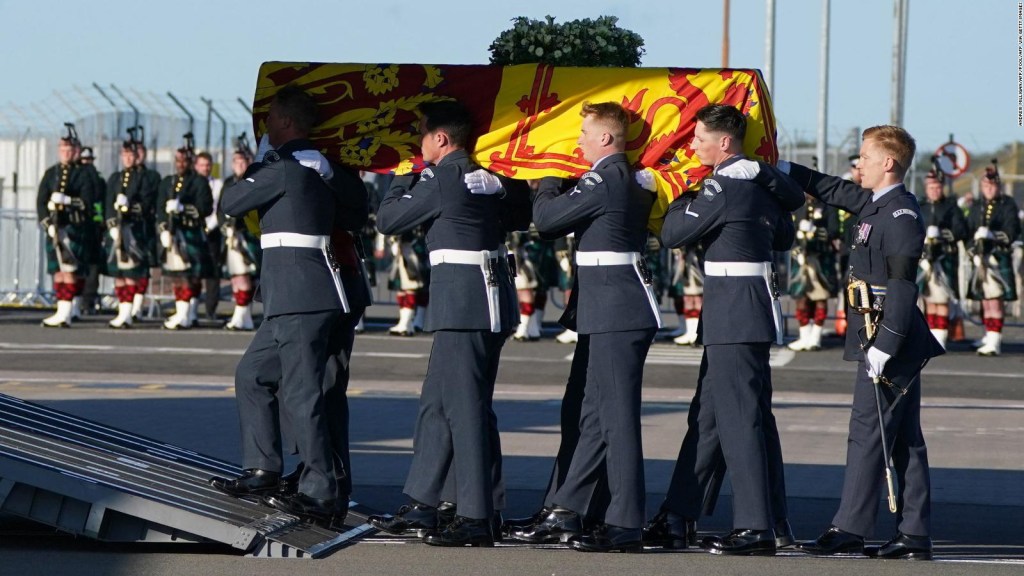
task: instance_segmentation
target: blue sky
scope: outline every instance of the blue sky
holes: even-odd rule
[[[619,25],[641,34],[647,44],[643,66],[719,67],[721,62],[721,0],[549,1],[436,0],[430,3],[377,0],[358,2],[176,0],[172,2],[105,0],[101,2],[0,0],[0,106],[52,99],[52,91],[93,83],[226,100],[251,99],[260,62],[270,60],[471,64],[487,62],[489,43],[519,15],[542,19],[548,13],[560,21],[606,14],[620,17]],[[910,10],[905,123],[923,151],[935,149],[952,134],[972,152],[990,151],[1013,140],[1024,140],[1024,128],[1017,127],[1017,3],[1006,0],[912,0]],[[893,0],[832,0],[828,140],[837,144],[854,128],[889,122]],[[821,1],[811,0],[777,0],[775,87],[773,96],[782,138],[816,138]],[[763,68],[765,7],[763,0],[732,0],[730,66]]]

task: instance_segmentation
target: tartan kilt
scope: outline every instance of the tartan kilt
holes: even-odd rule
[[[262,250],[260,242],[248,229],[242,228],[236,228],[234,232],[238,240],[243,246],[252,260],[252,270],[246,273],[254,278],[258,278],[261,270],[262,254]],[[228,261],[230,249],[225,245],[223,253],[224,264],[221,269],[223,273],[222,277],[227,278],[234,275],[228,265]]]
[[[918,272],[918,285],[919,293],[926,303],[941,304],[946,304],[959,297],[959,283],[957,259],[957,253],[939,255],[933,260],[929,261],[930,267],[926,270],[923,265]]]
[[[393,258],[389,275],[388,288],[393,291],[413,291],[429,287],[430,275],[429,256],[425,241],[419,237],[409,242],[403,241],[399,243],[399,254]]]
[[[704,287],[704,275],[700,256],[697,250],[690,248],[685,249],[673,249],[671,253],[673,260],[674,270],[672,279],[668,289],[669,297],[676,298],[687,296],[702,296]]]
[[[1009,251],[1000,250],[994,251],[983,257],[988,265],[986,272],[1001,278],[1005,287],[1001,299],[1005,301],[1013,301],[1017,300],[1016,280],[1012,262],[1012,255]],[[982,300],[986,299],[983,289],[984,278],[979,277],[979,270],[975,268],[968,290],[968,298],[972,300]]]
[[[129,278],[134,279],[150,277],[150,268],[156,262],[149,247],[154,243],[154,234],[151,226],[147,221],[140,219],[131,219],[128,226],[141,255],[138,266],[130,268],[119,268],[116,258],[115,246],[112,238],[108,234],[104,234],[103,251],[105,258],[102,269],[106,275],[117,278]]]
[[[67,224],[62,229],[67,235],[70,250],[78,262],[78,269],[73,273],[80,276],[88,275],[88,266],[98,263],[100,256],[98,252],[98,243],[96,235],[96,227],[91,220],[77,224]],[[59,263],[52,239],[46,234],[46,246],[47,272],[53,274],[60,271]]]
[[[807,253],[804,264],[800,264],[794,259],[790,269],[789,286],[790,297],[801,298],[805,297],[817,301],[824,300],[836,296],[838,292],[838,278],[834,253],[829,252]]]
[[[559,270],[552,244],[548,242],[529,242],[524,247],[525,258],[531,263],[536,276],[537,286],[537,290],[546,290],[551,287],[558,285],[559,279]]]
[[[194,228],[180,228],[176,232],[180,234],[183,242],[184,252],[189,264],[187,269],[179,271],[167,270],[165,258],[162,267],[163,272],[166,276],[196,278],[205,278],[213,275],[214,267],[207,244],[205,234],[201,227]],[[163,254],[166,256],[166,249]]]
[[[648,249],[644,255],[644,259],[652,278],[653,290],[656,297],[660,298],[664,293],[668,287],[667,269],[662,249],[654,250]]]

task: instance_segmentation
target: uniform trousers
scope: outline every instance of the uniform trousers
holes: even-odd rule
[[[650,329],[590,334],[586,382],[580,420],[580,438],[564,481],[553,498],[554,503],[583,515],[588,510],[597,485],[603,480],[607,482],[611,500],[603,519],[605,523],[624,528],[640,528],[644,522],[645,488],[640,419],[641,389],[644,363],[656,330]]]
[[[572,360],[570,371],[560,409],[560,443],[551,475],[544,499],[544,506],[553,507],[556,492],[564,483],[580,438],[580,422],[587,378],[587,367],[589,360],[590,334],[579,334]],[[597,518],[604,518],[610,499],[606,473],[602,470],[598,475],[598,481],[592,487],[589,506],[580,512],[586,516]]]
[[[920,404],[921,400],[920,363],[912,365],[890,361],[885,367],[885,374],[893,383],[905,389],[909,386],[908,392],[893,406],[897,393],[887,386],[881,385],[881,401],[886,434],[898,482],[897,523],[900,532],[918,536],[930,536],[930,479],[926,447],[920,423]],[[839,529],[868,538],[872,536],[877,513],[885,490],[883,457],[873,382],[867,374],[865,365],[862,360],[858,365],[849,429],[847,458],[841,503],[832,523]]]
[[[766,431],[770,426],[761,412],[766,408],[770,412],[770,381],[763,377],[769,369],[769,343],[705,344],[699,383],[700,391],[696,446],[692,463],[683,467],[702,472],[700,477],[692,476],[688,484],[698,486],[707,481],[715,467],[716,454],[721,453],[730,472],[733,488],[733,529],[765,530],[773,527],[768,473]],[[692,501],[680,513],[686,515],[698,513],[704,492],[690,487]]]
[[[420,405],[413,440],[413,457],[404,491],[413,500],[433,506],[452,496],[450,476],[454,470],[454,497],[459,515],[473,519],[490,519],[495,511],[505,508],[505,489],[502,477],[500,442],[495,415],[492,408],[494,388],[501,350],[508,334],[477,330],[440,330],[435,333],[427,371],[420,397]]]
[[[305,466],[299,481],[299,491],[313,498],[332,499],[338,496],[329,435],[327,409],[323,387],[328,341],[340,310],[281,315],[265,318],[236,368],[235,385],[242,435],[243,468],[256,468],[278,472],[282,470],[281,419],[286,420]]]
[[[340,496],[349,496],[352,491],[351,464],[349,441],[349,426],[350,416],[347,398],[347,390],[350,378],[350,362],[355,340],[355,328],[366,308],[358,307],[347,313],[341,313],[335,322],[329,337],[327,346],[328,354],[323,384],[323,392],[326,405],[327,423],[338,484],[338,492]],[[291,443],[288,453],[298,454],[298,447],[295,442],[291,424],[282,413],[282,428]]]
[[[223,235],[219,228],[207,231],[206,238],[207,246],[213,265],[210,271],[210,275],[204,278],[204,303],[207,316],[212,319],[215,315],[220,299],[221,264],[224,258],[224,242]]]
[[[684,437],[662,509],[696,521],[702,510],[707,516],[712,514],[727,469],[720,441],[716,438],[703,437],[700,433],[701,400],[706,390],[704,380],[708,371],[708,356],[706,352],[702,358],[696,391],[690,405],[687,419],[688,427]],[[759,404],[767,466],[771,512],[775,522],[788,518],[788,512],[781,444],[776,421],[772,411],[772,385],[770,368],[766,361],[762,373],[762,390],[759,396]]]
[[[347,398],[347,391],[350,379],[350,363],[355,341],[355,329],[366,308],[359,307],[340,315],[328,343],[329,357],[327,363],[324,382],[324,396],[327,408],[327,418],[328,430],[335,461],[339,494],[343,496],[350,495],[352,491],[351,463],[349,441],[349,428],[350,416]]]

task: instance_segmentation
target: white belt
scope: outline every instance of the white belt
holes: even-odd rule
[[[639,259],[641,255],[637,252],[589,251],[585,252],[577,251],[575,255],[577,265],[582,266],[603,266],[626,265],[634,265]]]
[[[611,266],[628,265],[633,266],[635,273],[643,286],[651,309],[656,321],[659,330],[662,326],[662,322],[658,302],[653,286],[645,281],[640,269],[641,256],[639,252],[584,251],[586,252],[577,251],[575,255],[577,266]]]
[[[783,342],[783,331],[781,306],[772,283],[772,277],[773,271],[771,262],[721,262],[705,261],[704,268],[705,276],[714,277],[762,277],[765,281],[769,296],[772,301],[772,308],[773,320],[776,333],[776,343],[780,346]]]
[[[316,249],[321,251],[333,281],[343,312],[347,314],[351,311],[338,266],[329,253],[330,237],[325,235],[308,235],[293,233],[282,232],[262,234],[260,239],[262,249],[282,247]]]
[[[490,251],[477,251],[450,249],[440,249],[434,250],[429,253],[429,260],[432,267],[443,263],[454,264],[475,265],[480,266],[485,265],[488,259],[506,258],[507,250],[503,247],[496,250]]]
[[[496,270],[489,269],[488,263],[492,260],[499,260],[499,266],[507,266],[507,250],[504,246],[492,251],[476,251],[449,249],[438,249],[430,252],[429,257],[431,266],[436,266],[440,264],[451,264],[474,265],[479,266],[484,283],[485,292],[487,299],[491,333],[501,333],[500,286],[493,274]]]
[[[762,276],[771,271],[771,262],[721,262],[705,261],[704,270],[706,276]]]
[[[262,235],[260,239],[262,249],[282,247],[304,248],[317,249],[325,249],[329,244],[330,240],[329,236],[313,235],[307,235],[295,233],[280,232],[278,233],[267,233]]]

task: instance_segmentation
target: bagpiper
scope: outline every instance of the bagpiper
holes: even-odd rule
[[[515,282],[519,304],[520,323],[512,338],[518,341],[536,341],[540,339],[544,312],[547,302],[547,295],[549,288],[558,282],[558,266],[555,260],[554,243],[541,238],[535,227],[531,225],[530,230],[525,232],[514,232],[509,235],[509,246],[515,256],[516,268]]]
[[[985,335],[978,343],[977,354],[984,356],[998,356],[1001,352],[1001,345],[1005,302],[1017,300],[1016,279],[1012,264],[1012,243],[1020,236],[1021,228],[1017,206],[1012,198],[1001,193],[1001,181],[996,161],[992,160],[992,165],[987,167],[981,182],[981,200],[969,213],[968,222],[972,237],[971,250],[974,272],[969,284],[968,298],[981,301]]]
[[[76,159],[80,145],[74,125],[65,122],[66,135],[61,138],[58,149],[59,162],[46,170],[40,183],[37,198],[37,216],[47,239],[47,271],[52,274],[57,306],[56,312],[42,321],[43,327],[69,327],[72,320],[72,301],[82,290],[89,267],[96,259],[95,227],[93,223],[93,204],[96,196],[94,179],[89,172],[82,170]]]
[[[252,313],[252,302],[254,294],[254,282],[259,276],[262,253],[259,240],[246,224],[245,218],[228,217],[218,205],[219,220],[225,243],[225,249],[223,253],[223,265],[230,279],[235,307],[230,319],[223,328],[230,331],[250,331],[254,329]],[[223,181],[222,193],[241,181],[248,167],[254,160],[253,153],[247,141],[246,134],[242,133],[236,140],[236,147],[232,159],[232,175]]]
[[[812,351],[821,349],[822,334],[828,311],[828,299],[837,296],[838,280],[836,266],[836,253],[833,241],[838,237],[838,210],[829,207],[808,195],[804,207],[795,214],[797,243],[793,250],[793,257],[789,278],[790,296],[795,300],[795,313],[799,326],[799,338],[787,346],[793,351]]]
[[[109,322],[109,327],[117,329],[131,328],[133,321],[133,303],[138,292],[139,279],[149,279],[151,262],[149,247],[155,232],[155,210],[157,195],[157,187],[151,179],[146,177],[146,168],[138,163],[138,126],[128,130],[129,138],[122,143],[121,160],[123,169],[112,174],[107,184],[103,213],[107,231],[106,252],[106,274],[114,279],[118,308],[117,316]]]
[[[160,243],[163,249],[163,273],[173,278],[173,289],[175,297],[175,313],[164,322],[163,326],[171,330],[191,328],[195,314],[194,308],[201,278],[208,276],[208,270],[212,265],[204,232],[205,218],[213,212],[213,201],[211,189],[206,179],[196,174],[193,169],[194,155],[194,145],[192,133],[186,133],[184,146],[178,149],[175,156],[175,174],[164,178],[160,184],[157,202],[157,221]]]
[[[925,176],[925,197],[921,203],[921,214],[925,228],[925,243],[918,273],[918,284],[920,293],[925,306],[926,320],[932,333],[942,346],[946,347],[949,328],[951,306],[957,306],[959,297],[958,286],[958,275],[959,255],[958,242],[966,240],[968,235],[966,219],[954,199],[945,195],[943,190],[944,176],[940,170],[934,168]]]

